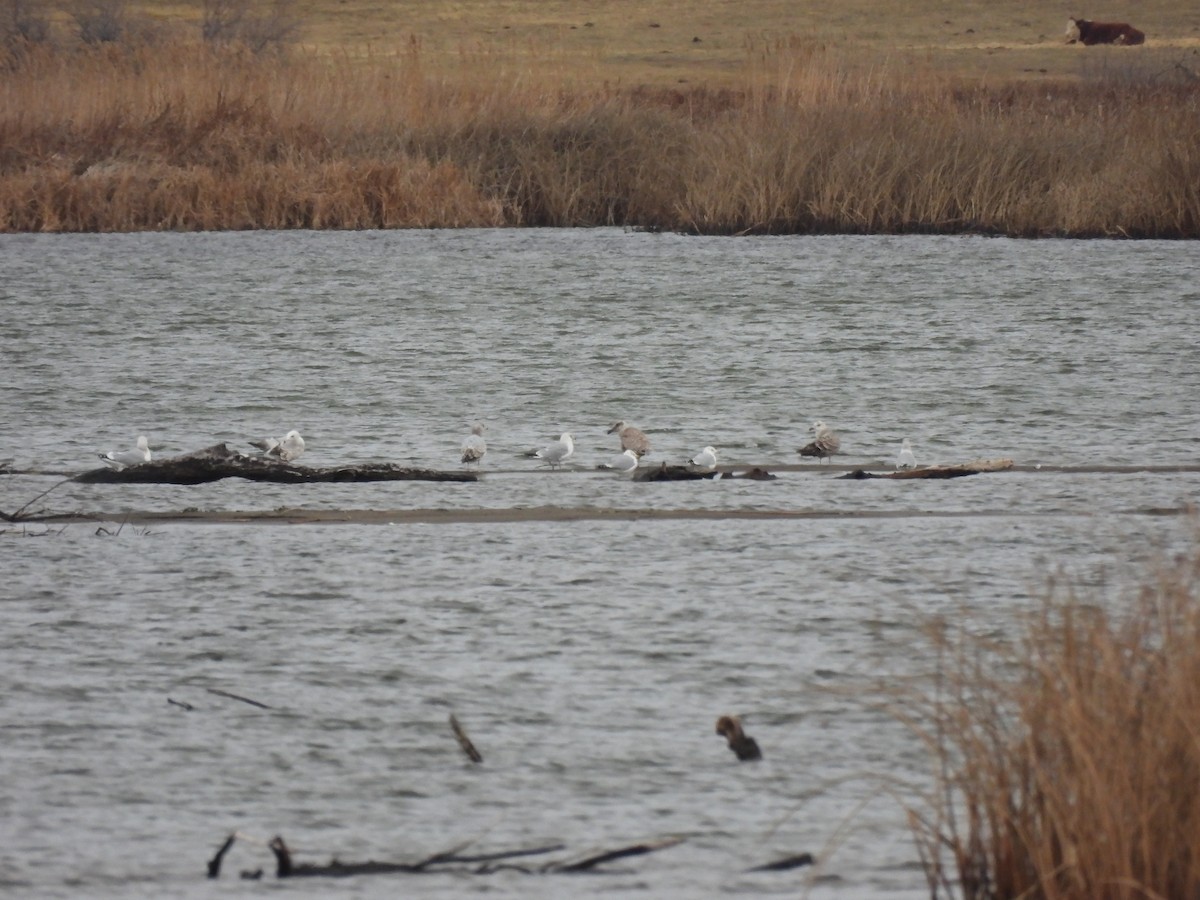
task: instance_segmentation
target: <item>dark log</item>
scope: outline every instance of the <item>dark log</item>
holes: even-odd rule
[[[751,872],[785,871],[814,864],[815,860],[810,853],[804,852],[745,870]]]
[[[363,863],[342,863],[334,858],[328,865],[298,864],[293,862],[290,850],[280,836],[276,836],[268,845],[276,857],[278,877],[346,877],[360,875],[406,873],[418,872],[422,870],[409,864],[368,861]]]
[[[640,843],[594,855],[572,863],[549,864],[543,871],[558,873],[577,873],[591,870],[597,866],[617,859],[641,855],[674,846],[682,842],[683,838],[674,837],[652,842]]]
[[[475,747],[473,743],[462,728],[455,715],[451,714],[449,718],[449,723],[458,742],[463,751],[472,762],[477,764],[482,763],[483,759],[481,755]]]
[[[568,874],[588,871],[613,860],[647,854],[679,844],[684,838],[676,837],[640,843],[588,856],[573,862],[551,862],[534,869],[502,864],[506,860],[561,851],[565,845],[559,844],[471,855],[458,855],[466,844],[436,853],[415,864],[370,861],[359,863],[343,863],[335,858],[325,865],[295,863],[290,848],[278,834],[267,845],[275,856],[278,878],[305,877],[346,877],[350,876],[405,873],[414,874],[425,872],[434,866],[483,864],[472,870],[475,874],[486,874],[506,867],[532,874]],[[238,836],[235,832],[229,836],[208,864],[208,878],[219,877],[222,860]],[[243,872],[243,877],[261,877],[261,870],[254,873]]]
[[[671,481],[710,479],[718,477],[719,471],[699,469],[686,465],[669,465],[664,462],[657,467],[636,469],[631,480],[646,482]]]
[[[190,704],[182,701],[178,701],[168,697],[167,700],[168,704],[176,706],[188,711],[193,711],[194,707]]]
[[[457,855],[457,850],[440,851],[415,864],[368,861],[361,863],[344,863],[334,858],[328,865],[300,864],[294,862],[290,849],[280,836],[275,836],[268,845],[276,857],[278,877],[345,877],[361,875],[398,874],[419,874],[436,865],[469,865],[485,863],[475,871],[479,874],[485,874],[498,868],[487,864],[503,860],[555,852],[564,849],[564,845],[560,844],[466,856]],[[215,860],[219,870],[219,858],[232,842],[232,836]],[[622,850],[620,855],[633,855]]]
[[[540,847],[496,852],[466,856],[456,855],[441,855],[436,861],[440,863],[451,863],[472,864],[493,862],[499,860],[529,856],[561,851],[565,849],[565,844],[554,844]]]
[[[473,482],[479,480],[475,472],[450,472],[400,466],[392,463],[369,463],[332,467],[308,467],[282,461],[275,457],[244,455],[221,443],[199,451],[119,469],[104,467],[80,474],[73,480],[84,483],[107,484],[151,483],[162,484],[202,484],[232,477],[273,483],[360,482],[411,480],[454,482]]]
[[[486,874],[501,868],[490,864],[499,861],[560,851],[566,848],[562,843],[547,846],[464,856],[458,854],[457,849],[438,852],[414,865],[414,870],[421,871],[431,866],[453,864],[468,865],[485,864],[474,870],[476,874]],[[526,867],[510,866],[508,867],[528,872]]]
[[[236,832],[229,835],[225,841],[212,858],[208,861],[207,868],[207,877],[211,879],[219,878],[223,858],[234,843],[236,838]]]
[[[255,700],[218,689],[210,688],[206,688],[207,692],[216,695],[239,701],[262,709],[273,709],[270,706]]]
[[[740,478],[754,480],[774,480],[778,477],[763,468],[755,466],[741,473],[730,471],[725,472],[720,476],[723,478]]]
[[[1003,471],[1013,468],[1013,459],[1002,458],[993,460],[976,460],[971,462],[951,465],[942,465],[902,470],[878,474],[859,469],[838,477],[842,479],[858,480],[873,479],[948,479],[989,472]]]

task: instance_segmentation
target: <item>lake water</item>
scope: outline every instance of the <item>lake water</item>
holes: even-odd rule
[[[204,863],[227,833],[284,836],[304,860],[414,860],[471,840],[467,853],[566,843],[555,859],[676,835],[683,844],[585,876],[443,874],[289,882],[292,896],[560,897],[568,895],[928,897],[900,804],[927,786],[932,763],[919,744],[875,705],[871,682],[928,670],[919,629],[936,614],[1004,630],[1059,569],[1099,599],[1116,603],[1158,555],[1194,546],[1194,521],[1168,512],[1195,502],[1200,484],[1200,259],[1194,245],[916,237],[694,238],[612,230],[0,236],[0,458],[22,472],[82,472],[145,433],[158,457],[300,429],[313,466],[377,460],[453,470],[471,422],[486,422],[489,447],[480,482],[285,486],[229,481],[196,487],[58,484],[58,474],[0,475],[0,510],[10,512],[57,484],[35,507],[93,514],[105,523],[9,526],[0,536],[0,888],[24,897],[203,897],[258,894],[274,886],[269,851],[245,838],[232,849],[221,881],[204,880]],[[644,428],[655,445],[647,462],[682,461],[711,443],[727,464],[776,468],[778,479],[643,484],[593,468],[619,449],[606,428],[620,418]],[[948,481],[841,481],[835,465],[795,467],[815,417],[841,432],[842,464],[885,467],[908,436],[922,464],[1011,456],[1017,470]],[[395,510],[394,525],[121,524],[129,511],[280,509]],[[740,765],[713,730],[721,714],[741,714],[766,758]],[[522,453],[573,432],[574,465],[550,473]],[[805,850],[819,857],[817,869],[747,875],[746,868]],[[465,760],[446,722],[453,711],[485,757],[480,767]],[[528,510],[527,521],[471,522],[472,509]],[[462,521],[418,522],[420,510],[459,510]],[[542,507],[587,512],[576,521],[549,521]],[[268,868],[261,886],[238,881],[238,869]]]

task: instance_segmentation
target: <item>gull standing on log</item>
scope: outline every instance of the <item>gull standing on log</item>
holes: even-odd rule
[[[118,470],[128,467],[151,461],[151,452],[149,448],[147,439],[144,435],[138,437],[136,443],[136,449],[119,451],[114,450],[104,454],[100,454],[101,459],[109,466]]]
[[[840,439],[836,433],[820,419],[813,423],[814,440],[797,451],[801,456],[805,456],[830,459],[840,448]]]
[[[620,439],[622,450],[633,450],[639,458],[645,455],[650,449],[650,443],[646,435],[638,429],[622,421],[618,421],[608,430],[609,434],[616,433]]]
[[[690,461],[692,465],[702,468],[709,469],[715,468],[717,464],[718,451],[711,446],[707,446],[694,457]]]
[[[638,469],[639,459],[637,453],[632,450],[625,450],[622,454],[616,457],[611,462],[599,464],[596,468],[600,469],[613,470],[623,472],[630,472]]]
[[[461,462],[465,464],[479,463],[487,452],[487,445],[482,435],[486,429],[482,423],[477,423],[472,427],[470,435],[464,440],[462,447]]]
[[[539,450],[533,455],[537,458],[543,459],[554,469],[574,453],[573,436],[569,433],[563,433],[558,441]]]
[[[251,441],[250,445],[262,450],[266,456],[275,456],[283,461],[288,462],[295,460],[305,452],[305,442],[297,430],[290,430],[281,440],[269,439]]]
[[[896,459],[895,468],[900,469],[911,469],[916,467],[916,462],[912,447],[911,441],[907,438],[902,441],[901,448]]]

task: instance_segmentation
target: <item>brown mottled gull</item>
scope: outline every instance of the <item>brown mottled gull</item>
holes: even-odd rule
[[[650,449],[650,443],[646,435],[637,428],[622,421],[618,421],[608,430],[609,434],[616,433],[620,439],[622,450],[632,450],[640,457],[644,456]]]
[[[813,423],[814,440],[803,447],[799,448],[798,453],[802,456],[830,459],[840,448],[840,439],[837,434],[822,421],[818,420]]]

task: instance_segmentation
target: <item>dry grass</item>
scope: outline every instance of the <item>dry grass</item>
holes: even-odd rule
[[[576,87],[569,78],[537,77],[479,63],[453,78],[430,75],[420,42],[378,59],[256,55],[176,40],[136,46],[108,45],[82,50],[31,49],[0,84],[0,231],[287,228],[374,228],[482,225],[620,225],[709,233],[973,231],[1019,235],[1200,236],[1200,94],[1181,76],[1123,68],[1050,85],[970,86],[927,70],[903,70],[783,41],[746,66],[739,88]]]
[[[938,693],[908,699],[905,716],[923,734],[940,766],[941,789],[925,811],[913,811],[911,821],[926,862],[932,895],[1053,900],[1122,900],[1195,897],[1200,891],[1200,615],[1200,551],[1166,569],[1118,610],[1099,608],[1067,590],[1052,590],[1042,603],[1014,625],[1012,637],[982,637],[948,625],[933,629],[933,643],[942,668]]]

